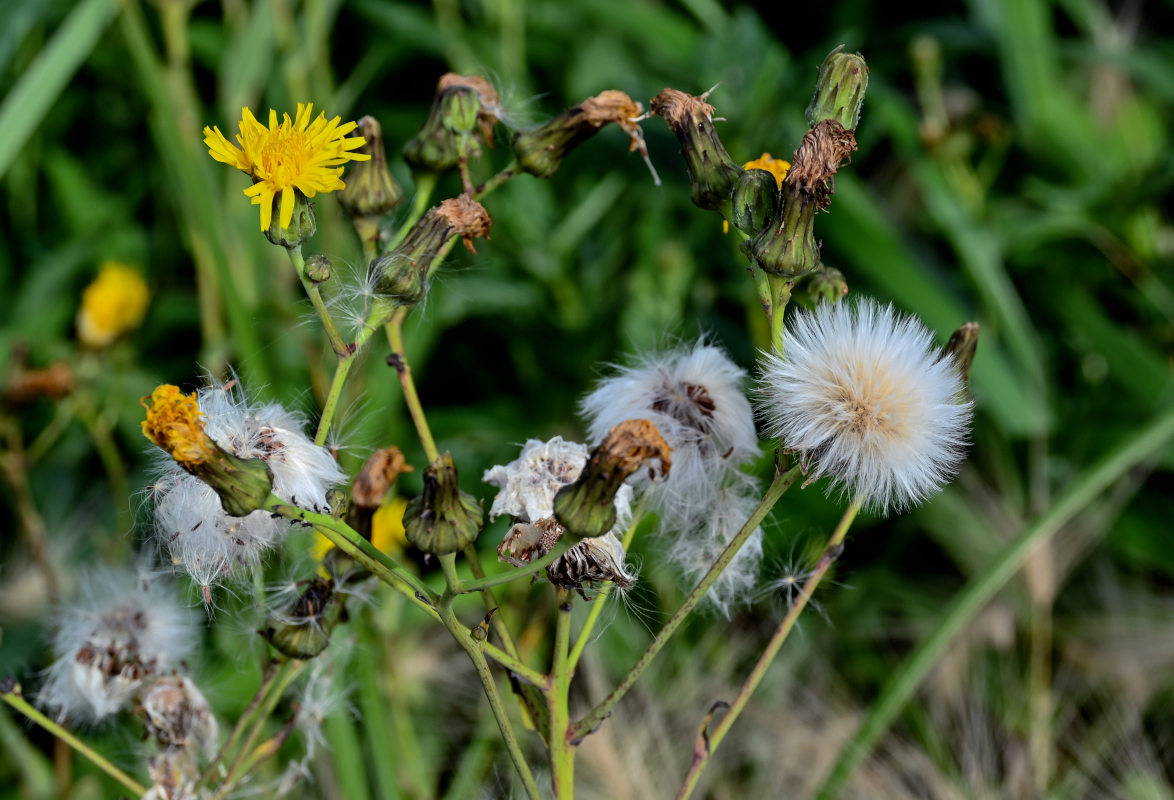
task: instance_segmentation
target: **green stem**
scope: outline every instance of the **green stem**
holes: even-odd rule
[[[455,564],[455,553],[444,553],[438,557],[448,589],[442,599],[442,603],[451,604],[451,598],[460,593],[461,589],[462,581],[457,572]]]
[[[591,732],[611,713],[615,706],[628,692],[692,610],[702,599],[746,541],[757,528],[782,495],[801,475],[801,467],[797,465],[784,472],[776,470],[774,480],[752,515],[719,556],[713,565],[657,635],[636,663],[607,697],[573,727],[573,738],[580,738]]]
[[[228,753],[234,751],[238,742],[265,698],[278,672],[276,661],[270,661],[264,671],[262,682],[248,705],[238,718],[228,738],[205,769],[194,788],[195,793],[210,781],[214,774],[218,765],[227,757]]]
[[[480,644],[486,655],[527,682],[539,688],[545,688],[548,682],[548,676],[522,663],[520,659],[494,646],[488,642]]]
[[[480,592],[487,611],[492,615],[491,622],[506,650],[513,657],[518,658],[518,652],[512,636],[501,613],[496,613],[500,607],[491,587],[483,587]],[[475,546],[471,543],[462,550],[465,558],[475,579],[485,579],[485,572]]]
[[[391,251],[402,242],[412,228],[420,219],[429,207],[431,197],[437,182],[437,176],[431,173],[416,173],[414,177],[416,181],[416,193],[413,199],[413,204],[409,214],[388,244],[387,251]]]
[[[818,564],[778,627],[726,713],[713,731],[707,734],[704,729],[698,736],[695,745],[693,760],[677,798],[685,800],[691,796],[701,775],[714,752],[737,719],[765,675],[774,659],[828,570],[838,557],[845,537],[860,508],[860,500],[850,505],[824,547]]]
[[[892,674],[872,706],[865,721],[832,762],[834,766],[819,791],[818,797],[827,800],[840,796],[846,783],[962,629],[1001,588],[1015,575],[1037,546],[1059,530],[1096,499],[1100,493],[1140,463],[1155,457],[1174,436],[1174,411],[1172,407],[1123,440],[1122,444],[1084,472],[1046,512],[1005,546],[984,570],[975,576],[944,612],[936,627],[906,658]]]
[[[315,444],[322,446],[325,442],[341,399],[342,392],[350,371],[376,329],[383,325],[390,313],[387,308],[380,304],[371,311],[358,334],[354,343],[348,349],[348,354],[339,358],[323,408],[315,438]]]
[[[440,456],[429,427],[414,384],[410,366],[407,362],[402,330],[403,322],[409,309],[405,307],[397,309],[391,320],[385,327],[393,359],[393,363],[400,381],[406,405],[429,463],[435,462]]]
[[[473,199],[479,201],[508,181],[517,174],[518,164],[515,158],[503,169],[479,186],[473,195]]]
[[[324,328],[331,346],[335,353],[341,360],[350,356],[351,350],[340,334],[322,298],[317,284],[307,276],[305,264],[300,245],[285,249],[295,269],[307,295]]]
[[[553,550],[542,557],[527,564],[523,567],[512,568],[494,575],[472,580],[463,580],[459,593],[468,593],[480,591],[530,576],[549,565],[565,552],[567,548],[566,544],[559,543],[563,546],[556,546]]]
[[[136,797],[140,797],[147,792],[147,788],[128,775],[72,734],[36,709],[21,696],[19,684],[11,688],[3,687],[0,691],[0,698],[9,705],[58,739],[71,747],[121,784]]]
[[[364,566],[384,582],[396,588],[419,605],[431,610],[437,599],[437,595],[425,585],[355,531],[343,521],[298,507],[274,495],[270,496],[262,509],[279,514],[287,518],[312,524],[317,530],[328,538],[341,550]]]
[[[782,356],[784,349],[785,317],[785,309],[790,300],[793,282],[785,278],[768,275],[767,280],[768,294],[771,304],[768,314],[771,328],[771,348],[776,353]]]
[[[546,694],[550,717],[549,757],[556,800],[570,800],[574,793],[574,754],[569,713],[569,690],[572,672],[568,657],[573,595],[564,588],[557,591],[557,621],[551,672],[551,690]]]

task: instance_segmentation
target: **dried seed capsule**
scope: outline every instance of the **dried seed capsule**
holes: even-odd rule
[[[409,542],[422,551],[438,555],[457,552],[475,540],[482,526],[482,510],[479,502],[470,495],[460,490],[457,469],[450,453],[444,453],[425,469],[423,493],[409,502],[404,513],[405,535]]]

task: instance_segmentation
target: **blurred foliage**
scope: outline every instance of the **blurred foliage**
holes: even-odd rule
[[[65,361],[81,387],[70,398],[2,408],[8,480],[0,498],[13,517],[3,544],[1,672],[30,681],[45,662],[46,587],[38,581],[18,522],[33,503],[67,591],[71,572],[94,560],[127,560],[149,470],[138,398],[163,381],[189,386],[233,368],[253,395],[317,413],[334,363],[283,253],[260,237],[239,176],[206,157],[201,126],[232,127],[241,107],[289,109],[307,99],[331,115],[379,118],[397,178],[411,191],[412,175],[394,155],[424,121],[437,78],[448,69],[493,80],[515,127],[534,124],[603,89],[617,88],[644,102],[667,86],[698,94],[711,87],[725,145],[736,160],[788,155],[800,139],[816,66],[836,43],[865,54],[872,76],[852,165],[838,174],[832,207],[816,222],[825,262],[841,269],[851,288],[918,314],[945,339],[961,322],[977,319],[983,332],[971,380],[979,408],[972,457],[959,480],[926,508],[905,517],[859,523],[830,587],[818,598],[831,625],[813,614],[709,773],[711,797],[764,796],[790,780],[796,798],[812,791],[853,721],[944,604],[1095,458],[1174,401],[1174,235],[1168,201],[1174,177],[1174,44],[1171,6],[1072,0],[971,0],[922,13],[859,1],[808,5],[773,31],[752,7],[700,0],[544,2],[328,0],[208,3],[39,0],[0,4],[0,179],[2,183],[0,376]],[[475,477],[530,438],[580,435],[574,405],[606,363],[706,331],[750,370],[767,332],[741,255],[716,218],[692,206],[675,139],[659,119],[642,123],[663,187],[656,186],[620,131],[609,128],[574,152],[550,180],[515,179],[485,201],[495,225],[476,255],[456,250],[406,331],[410,357],[437,441],[455,454],[467,490],[492,498]],[[1041,547],[1018,578],[974,620],[853,786],[860,797],[1171,797],[1174,563],[1168,531],[1173,450],[1154,467],[1134,470]],[[392,595],[382,593],[353,625],[352,701],[361,714],[333,719],[316,786],[323,796],[359,797],[396,786],[408,797],[499,795],[509,791],[493,728],[475,724],[477,701],[455,649]],[[731,694],[780,612],[766,597],[729,623],[694,619],[629,703],[652,711],[624,730],[625,709],[584,746],[583,782],[605,797],[669,795],[687,764],[694,727],[713,697]],[[592,699],[628,666],[687,589],[658,564],[655,545],[637,540],[644,575],[580,672]],[[148,274],[153,298],[145,325],[104,354],[79,354],[72,327],[81,291],[107,258],[132,262]],[[337,446],[351,471],[375,447],[398,443],[416,464],[423,462],[392,375],[376,347],[353,381]],[[51,743],[0,711],[0,797],[49,797],[53,792]],[[816,487],[788,495],[767,528],[775,579],[838,515]],[[260,646],[243,656],[237,636],[211,627],[202,672],[215,708],[229,720],[247,701]],[[362,274],[359,246],[332,196],[319,198],[319,234],[307,248]],[[534,615],[532,643],[546,615],[537,588],[512,599],[508,615]],[[508,162],[508,130],[498,127],[499,142],[473,168],[482,181]],[[74,797],[103,796],[90,766],[78,760]],[[131,733],[104,730],[95,746],[126,757]],[[420,737],[388,731],[387,703],[398,722],[409,709]],[[820,760],[805,763],[798,738],[809,737]],[[488,554],[504,529],[498,524],[478,544]],[[1055,703],[1037,714],[1041,678]],[[671,766],[658,779],[637,755]],[[1042,725],[1050,758],[1031,752]],[[450,175],[436,197],[460,191]],[[885,766],[910,780],[884,782]]]

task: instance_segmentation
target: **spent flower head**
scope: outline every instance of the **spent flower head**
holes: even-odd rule
[[[189,613],[178,605],[172,591],[141,570],[99,568],[82,575],[78,595],[59,609],[52,646],[56,661],[48,668],[47,678],[38,695],[39,703],[60,719],[98,721],[122,709],[152,675],[159,675],[179,664],[190,653],[197,636]]]
[[[146,314],[149,298],[149,292],[146,282],[139,271],[129,265],[115,261],[107,261],[102,264],[98,276],[83,292],[81,305],[77,315],[77,333],[82,345],[95,349],[107,346],[120,336],[138,327]]]
[[[964,456],[973,407],[965,398],[963,381],[950,356],[943,357],[931,333],[917,320],[867,299],[854,306],[848,303],[820,304],[812,312],[797,310],[789,326],[784,355],[766,354],[761,378],[762,410],[772,435],[778,435],[788,449],[799,451],[809,468],[809,482],[825,475],[833,477],[832,487],[883,513],[921,503],[954,477]]]
[[[280,122],[276,110],[270,110],[267,126],[258,121],[248,107],[243,108],[236,139],[240,147],[235,146],[215,127],[204,127],[204,141],[214,159],[244,171],[255,183],[244,191],[254,205],[260,205],[260,227],[264,232],[270,229],[275,201],[280,196],[279,223],[281,228],[288,228],[293,218],[297,194],[310,199],[320,192],[332,192],[346,187],[341,178],[344,162],[368,160],[371,156],[354,151],[365,145],[363,136],[346,137],[358,124],[354,122],[342,123],[339,116],[329,120],[321,111],[316,119],[312,117],[313,104],[299,103],[293,120],[286,112]]]

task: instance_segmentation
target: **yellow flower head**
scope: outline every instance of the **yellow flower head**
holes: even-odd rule
[[[161,385],[156,388],[149,398],[143,397],[140,401],[147,412],[146,418],[141,424],[144,435],[155,444],[167,452],[182,466],[189,468],[205,463],[216,454],[217,448],[205,431],[205,424],[195,394],[185,395],[175,385]]]
[[[103,264],[97,277],[83,292],[81,305],[77,317],[78,336],[83,345],[93,348],[106,347],[119,336],[135,328],[142,322],[148,306],[149,294],[145,280],[137,270],[123,263],[108,260]]]
[[[331,192],[346,187],[341,177],[344,162],[367,160],[371,156],[350,151],[363,146],[366,140],[361,136],[346,137],[358,124],[354,122],[341,123],[339,116],[327,121],[324,112],[311,121],[313,105],[298,103],[295,120],[286,113],[279,124],[276,110],[270,110],[268,127],[257,121],[248,107],[243,108],[237,139],[239,148],[228,141],[217,127],[204,127],[204,141],[214,159],[240,169],[253,179],[254,185],[243,191],[261,211],[261,231],[270,229],[275,198],[280,194],[280,228],[288,227],[293,217],[297,191],[309,199],[319,192]]]
[[[771,173],[775,177],[779,188],[782,189],[782,184],[791,166],[790,162],[780,159],[773,158],[768,152],[764,152],[759,158],[743,164],[744,169],[760,169]]]

